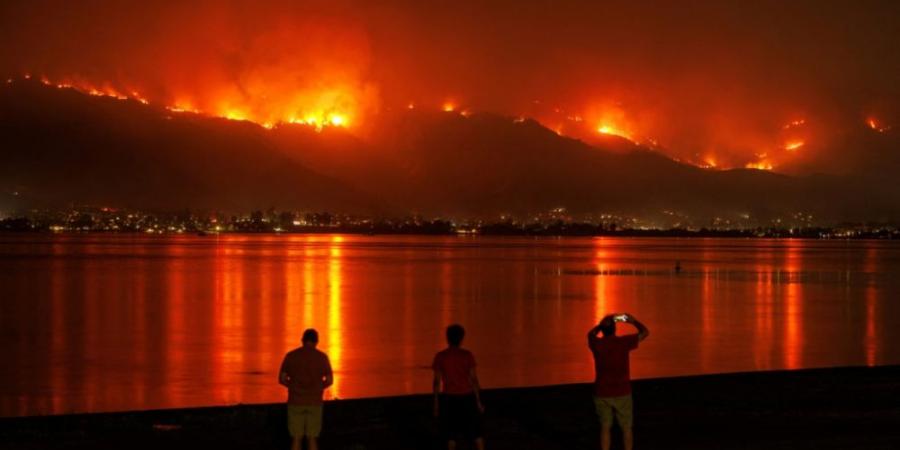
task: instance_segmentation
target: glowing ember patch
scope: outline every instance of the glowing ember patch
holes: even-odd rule
[[[135,91],[131,91],[131,98],[132,98],[139,102],[143,104],[149,104],[149,100],[148,100]]]
[[[460,115],[467,118],[471,116],[472,112],[469,110],[462,110],[460,113]]]
[[[597,129],[598,133],[606,135],[611,135],[625,138],[630,140],[629,134],[623,130],[617,128],[613,126],[604,124],[605,125],[600,125]]]
[[[707,156],[704,160],[704,165],[700,166],[702,167],[707,168],[717,168],[718,166],[717,162],[715,158],[711,156]]]
[[[882,133],[892,128],[890,126],[885,126],[880,123],[874,118],[868,118],[865,123],[873,130]]]
[[[339,115],[332,115],[329,121],[332,126],[345,126],[346,124],[346,120],[343,116]]]
[[[805,119],[801,119],[797,120],[794,120],[783,126],[783,129],[789,129],[802,126],[806,123]]]
[[[415,109],[415,104],[411,102],[407,105],[407,109],[411,109],[409,110]]]
[[[445,112],[452,112],[456,110],[456,106],[454,103],[450,102],[445,102],[442,106],[442,110]]]
[[[773,164],[763,161],[759,161],[761,162],[749,163],[744,166],[749,169],[764,170],[769,171],[774,169]]]
[[[198,114],[201,112],[196,109],[191,101],[183,99],[175,101],[174,105],[168,106],[165,108],[173,112],[182,113],[191,113]]]
[[[294,117],[290,117],[285,122],[292,124],[312,126],[317,131],[322,131],[326,126],[333,127],[346,127],[349,123],[347,116],[340,114],[324,114],[320,115],[309,115],[301,119]]]
[[[167,110],[178,113],[189,113],[187,112],[193,113],[194,111],[180,107],[176,106],[169,106],[171,107],[166,107]]]
[[[232,120],[241,121],[246,120],[247,116],[245,113],[239,110],[227,110],[220,115],[228,120]]]
[[[795,151],[806,144],[805,143],[804,141],[792,141],[785,144],[785,150],[790,151]]]

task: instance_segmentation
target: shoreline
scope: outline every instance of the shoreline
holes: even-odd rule
[[[888,233],[862,233],[850,235],[842,235],[819,228],[812,233],[792,233],[788,230],[777,230],[760,234],[753,230],[738,229],[734,230],[695,230],[673,229],[626,230],[619,232],[590,233],[566,232],[559,233],[549,232],[510,232],[506,233],[484,232],[426,232],[404,231],[382,231],[374,232],[366,230],[335,228],[298,231],[235,231],[181,232],[171,231],[149,232],[142,231],[74,230],[57,231],[47,230],[10,230],[0,229],[0,236],[104,236],[162,236],[166,237],[181,236],[212,238],[219,236],[306,236],[339,235],[375,237],[457,237],[468,238],[475,237],[498,238],[506,237],[517,238],[662,238],[699,239],[785,240],[840,241],[900,241],[900,230]]]
[[[635,446],[641,449],[678,449],[699,448],[722,449],[755,448],[877,449],[900,448],[900,366],[850,367],[763,372],[752,372],[634,380]],[[0,447],[7,449],[65,448],[69,449],[168,448],[289,448],[284,421],[285,407],[279,403],[139,411],[0,418]],[[597,449],[597,422],[594,415],[589,383],[538,387],[485,389],[485,438],[490,449]],[[437,437],[437,425],[430,415],[430,394],[326,401],[321,447],[327,449],[421,449],[442,448]]]

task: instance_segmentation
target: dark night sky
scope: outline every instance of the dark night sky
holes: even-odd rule
[[[22,1],[0,5],[0,72],[10,75],[41,74],[54,79],[139,91],[152,101],[170,104],[185,102],[198,109],[221,114],[234,109],[259,122],[282,120],[302,103],[348,110],[353,126],[361,130],[375,122],[379,113],[413,104],[434,109],[449,100],[464,108],[533,117],[565,134],[581,136],[609,122],[636,140],[655,139],[673,156],[696,162],[711,158],[721,165],[738,166],[760,159],[760,154],[775,163],[830,159],[847,149],[837,145],[872,116],[888,126],[896,120],[900,98],[900,3],[892,1],[840,2],[807,1],[699,2],[551,2],[275,2],[207,1],[182,2]],[[798,151],[784,152],[784,143],[798,139],[807,144]],[[784,131],[785,123],[805,119],[803,128]],[[576,124],[566,118],[574,115],[585,120]]]

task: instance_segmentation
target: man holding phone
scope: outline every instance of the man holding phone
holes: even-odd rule
[[[615,313],[606,316],[588,332],[588,345],[593,355],[595,366],[594,401],[601,428],[601,450],[609,450],[611,443],[611,428],[615,419],[622,431],[625,450],[633,449],[632,420],[632,407],[629,353],[638,347],[639,342],[649,336],[649,329],[631,315],[623,313]],[[616,335],[616,322],[629,323],[637,329],[638,333],[621,336]],[[602,337],[597,337],[598,333],[602,333]]]

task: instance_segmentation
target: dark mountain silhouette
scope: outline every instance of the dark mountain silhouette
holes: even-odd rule
[[[18,190],[30,201],[48,204],[67,202],[167,208],[202,207],[243,210],[268,206],[384,214],[420,213],[438,215],[495,217],[500,214],[527,215],[563,206],[573,213],[616,213],[657,214],[664,210],[704,217],[744,214],[762,218],[802,211],[826,220],[893,220],[900,216],[900,199],[896,186],[873,185],[868,177],[853,174],[795,177],[754,170],[709,171],[676,162],[652,151],[621,140],[610,140],[609,149],[560,136],[531,120],[519,121],[496,115],[411,111],[383,112],[363,138],[330,128],[319,132],[303,126],[280,126],[270,131],[253,124],[176,113],[130,101],[94,97],[31,83],[17,83],[0,89],[0,137],[3,141],[1,178],[4,191]]]
[[[527,214],[562,206],[575,213],[618,212],[651,215],[666,210],[707,217],[747,214],[758,217],[774,217],[801,211],[832,220],[868,218],[881,220],[895,217],[900,201],[889,190],[873,190],[863,177],[846,176],[791,177],[770,172],[743,169],[712,171],[678,163],[658,153],[612,137],[613,152],[560,136],[532,120],[521,121],[490,114],[477,114],[467,117],[452,113],[405,111],[382,117],[376,133],[367,140],[373,143],[362,152],[352,152],[363,144],[349,141],[329,148],[323,156],[294,149],[310,147],[287,134],[276,133],[279,147],[305,164],[410,209],[435,214],[495,216],[502,213]]]
[[[341,210],[363,210],[378,206],[375,202],[338,181],[313,172],[275,150],[264,129],[252,124],[176,113],[130,101],[88,96],[74,91],[48,88],[36,83],[21,82],[9,88],[0,88],[0,139],[3,143],[0,170],[3,191],[16,191],[25,203],[52,206],[69,203],[157,208],[217,208],[242,211],[270,206]]]

